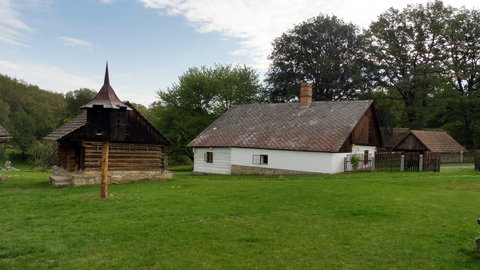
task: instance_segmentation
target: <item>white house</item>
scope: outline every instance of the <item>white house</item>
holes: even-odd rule
[[[312,91],[311,84],[303,83],[301,90],[300,103],[256,104],[234,106],[196,137],[188,146],[193,148],[194,154],[194,172],[201,173],[232,174],[291,174],[314,173],[336,173],[344,171],[344,158],[350,153],[374,153],[377,147],[382,146],[382,140],[372,101],[358,101],[312,102]]]

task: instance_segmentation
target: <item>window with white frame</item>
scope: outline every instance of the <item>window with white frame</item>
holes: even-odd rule
[[[253,155],[252,159],[252,163],[255,164],[267,165],[268,163],[268,155]]]

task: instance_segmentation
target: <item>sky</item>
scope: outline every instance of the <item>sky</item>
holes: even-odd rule
[[[97,91],[102,87],[106,60],[109,64],[110,83],[121,100],[148,105],[158,100],[157,91],[164,91],[178,82],[178,78],[191,67],[212,66],[216,64],[240,64],[256,68],[261,78],[268,69],[272,41],[295,25],[320,14],[333,15],[364,28],[390,7],[403,8],[408,4],[423,3],[428,1],[395,0],[210,0],[0,0],[0,73],[33,84],[50,91],[64,93],[82,88],[90,88]],[[445,0],[444,3],[455,7],[480,8],[479,0]]]

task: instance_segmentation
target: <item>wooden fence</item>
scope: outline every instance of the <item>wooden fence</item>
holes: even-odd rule
[[[345,167],[344,165],[345,172],[360,171],[429,171],[438,172],[440,171],[441,157],[441,153],[432,153],[428,152],[421,156],[418,152],[409,152],[405,153],[399,152],[376,152],[375,157],[370,153],[367,159],[363,154],[357,154],[356,156],[360,158],[357,170],[354,169],[351,163],[351,159],[352,155],[348,155],[345,159]]]
[[[441,155],[440,153],[426,152],[424,156],[423,165],[423,170],[427,171],[440,172],[441,159]]]
[[[473,163],[474,161],[474,155],[475,151],[467,151],[463,152],[443,152],[439,153],[441,157],[441,162],[444,163]]]
[[[376,152],[375,157],[375,171],[400,171],[401,167],[401,159],[402,153],[400,152]]]

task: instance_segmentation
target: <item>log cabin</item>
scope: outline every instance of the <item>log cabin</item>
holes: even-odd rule
[[[164,152],[164,147],[172,144],[129,103],[120,101],[110,84],[108,69],[108,64],[105,73],[104,85],[93,100],[81,107],[85,111],[43,139],[58,141],[58,163],[50,180],[51,185],[58,186],[74,186],[100,184],[101,178],[100,174],[103,142],[109,140],[109,176],[111,184],[146,179],[170,179],[172,175],[167,169],[167,157]]]
[[[373,154],[377,148],[382,146],[382,139],[373,103],[369,100],[343,101],[330,101],[312,102],[312,84],[302,83],[300,94],[300,103],[260,104],[238,105],[231,108],[196,137],[188,146],[193,148],[194,154],[194,173],[242,174],[293,174],[316,173],[338,173],[344,171],[344,162],[346,157],[351,154]]]

